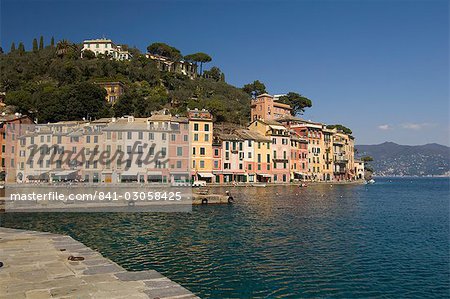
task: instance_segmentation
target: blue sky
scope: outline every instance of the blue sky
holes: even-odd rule
[[[313,107],[305,113],[304,118],[331,124],[340,122],[353,130],[358,144],[371,144],[391,141],[403,144],[421,144],[434,142],[449,145],[449,1],[377,1],[167,1],[23,1],[1,0],[1,46],[8,51],[12,41],[23,41],[29,50],[33,38],[44,34],[47,43],[52,35],[56,40],[65,38],[77,43],[87,38],[106,36],[118,43],[126,43],[144,50],[150,43],[159,41],[168,43],[178,48],[185,54],[201,51],[208,53],[214,58],[210,66],[218,66],[223,70],[229,83],[239,86],[257,79],[265,83],[269,92],[275,94],[293,91],[301,93],[313,100]]]

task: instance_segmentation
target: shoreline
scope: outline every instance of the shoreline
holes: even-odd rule
[[[54,184],[50,183],[6,183],[4,189],[11,187],[19,188],[38,187],[46,187],[67,188],[74,187],[72,188],[81,187],[97,188],[110,187],[131,187],[154,188],[190,188],[194,189],[198,188],[188,185],[177,185],[166,184],[132,183],[99,183],[95,184],[73,183],[58,183]],[[258,187],[262,184],[267,187],[278,186],[299,186],[303,184],[310,185],[353,185],[364,184],[365,180],[355,180],[353,181],[312,181],[298,182],[276,183],[265,183],[261,182],[245,183],[207,183],[205,187]]]
[[[98,252],[67,235],[54,234],[52,233],[0,227],[0,242],[2,249],[2,258],[3,266],[1,267],[2,281],[4,288],[0,288],[0,298],[48,298],[52,297],[101,298],[190,298],[200,298],[193,293],[154,270],[149,270],[133,272],[126,270],[111,260],[104,257]]]

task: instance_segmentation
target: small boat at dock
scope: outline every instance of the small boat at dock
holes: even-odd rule
[[[265,183],[254,183],[250,186],[257,187],[265,187],[268,185]]]

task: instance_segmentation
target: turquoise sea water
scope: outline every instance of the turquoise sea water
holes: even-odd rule
[[[311,186],[307,188],[284,187],[252,188],[228,188],[237,200],[233,206],[195,206],[192,213],[173,213],[137,214],[115,213],[83,214],[75,213],[5,214],[0,217],[1,226],[65,233],[90,246],[129,270],[155,269],[204,298],[315,298],[319,297],[352,298],[382,297],[387,298],[446,298],[450,296],[449,232],[449,180],[445,178],[396,178],[392,179],[378,179],[376,184],[355,186],[329,185]]]

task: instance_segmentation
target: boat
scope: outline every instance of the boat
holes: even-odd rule
[[[257,187],[265,187],[268,185],[265,183],[254,183],[250,186]]]
[[[367,181],[367,184],[374,184],[375,182],[375,180],[371,179]]]
[[[2,184],[1,186],[0,184],[0,189],[4,189],[5,187],[6,186]]]

